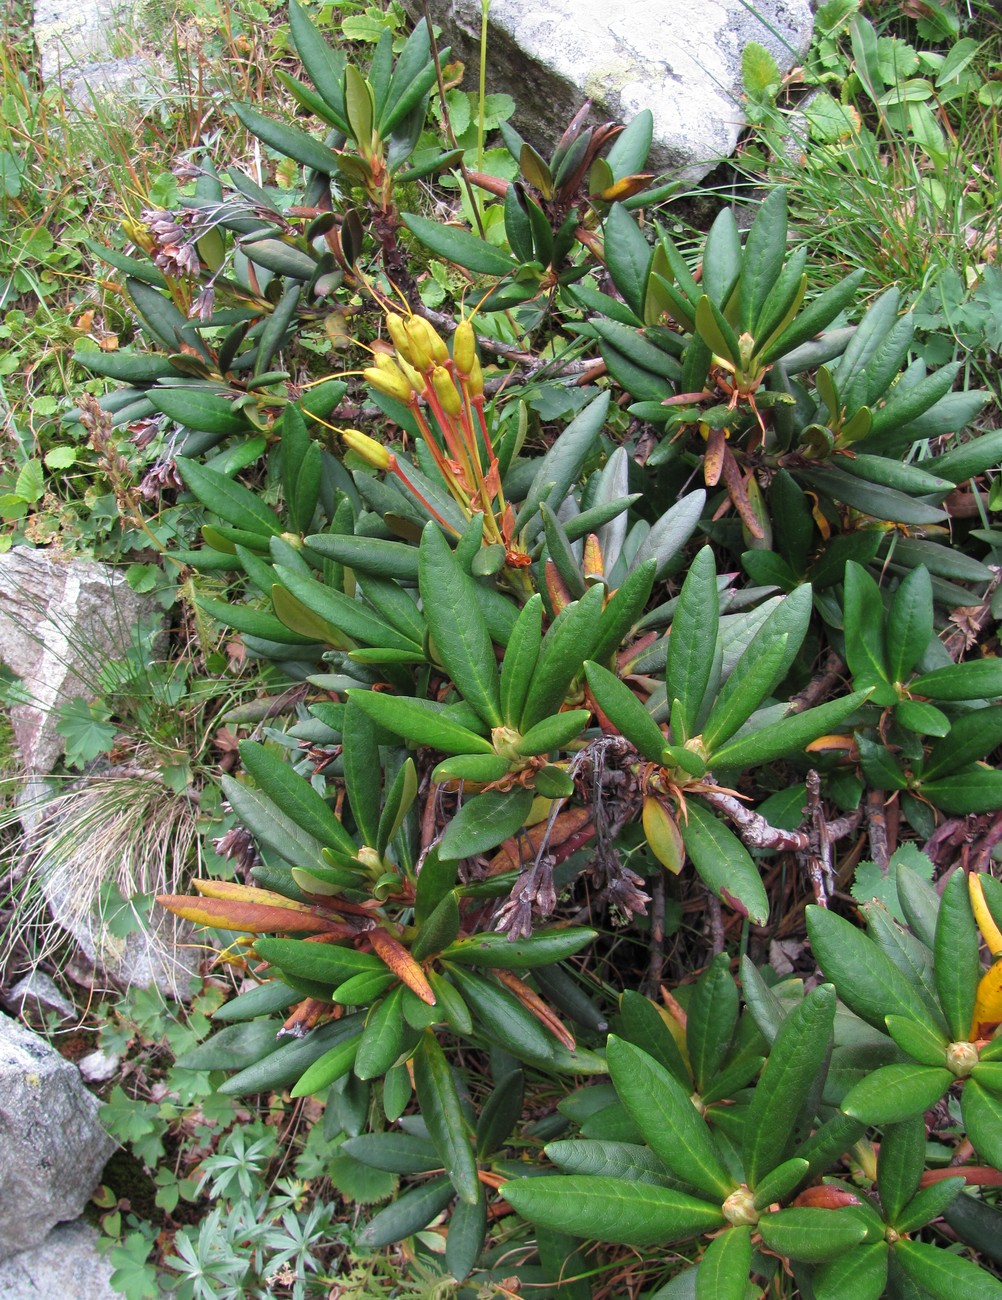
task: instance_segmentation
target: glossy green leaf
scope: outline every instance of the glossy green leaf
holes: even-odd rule
[[[755,1190],[754,1208],[761,1212],[776,1203],[786,1201],[797,1186],[804,1181],[810,1170],[810,1162],[804,1158],[799,1156],[787,1160],[777,1166],[760,1180]]]
[[[354,1064],[362,1037],[357,1036],[334,1046],[310,1066],[302,1075],[290,1093],[293,1098],[308,1096],[323,1091],[332,1083],[348,1074]]]
[[[644,302],[652,254],[651,248],[634,219],[622,205],[612,204],[604,225],[605,255],[610,275],[626,303],[638,317],[643,318]]]
[[[505,1144],[521,1117],[524,1094],[524,1076],[521,1070],[515,1070],[500,1079],[479,1114],[476,1129],[476,1145],[478,1156],[483,1160]]]
[[[463,965],[478,966],[488,969],[526,970],[548,965],[574,955],[596,938],[597,931],[582,927],[567,927],[548,930],[542,929],[525,938],[512,941],[505,933],[485,932],[455,941],[441,954],[443,959]]]
[[[366,1080],[381,1076],[394,1064],[403,1050],[405,1038],[405,1027],[402,1012],[403,986],[398,984],[369,1013],[359,1046],[354,1068],[355,1075],[360,1079]]]
[[[696,334],[712,353],[734,366],[740,365],[740,346],[734,331],[721,312],[711,301],[707,295],[703,295],[696,304],[695,319]]]
[[[709,750],[712,762],[713,751],[729,739],[751,716],[772,688],[777,671],[785,659],[788,636],[784,634],[761,645],[757,637],[742,656],[719,692],[702,730],[703,743]]]
[[[429,917],[419,926],[418,931],[410,947],[411,955],[419,962],[448,948],[455,939],[460,927],[460,915],[457,898],[454,890],[450,889],[440,901]]]
[[[748,851],[732,832],[696,799],[690,799],[687,805],[687,820],[681,828],[687,852],[702,880],[721,901],[749,918],[756,924],[765,924],[768,917],[768,898],[757,868]]]
[[[981,972],[979,957],[980,938],[970,903],[966,873],[960,868],[953,873],[942,893],[935,938],[935,978],[940,1000],[953,1041],[966,1040],[970,1030],[978,982]]]
[[[635,567],[607,603],[600,616],[597,640],[590,655],[596,662],[604,665],[610,662],[631,630],[639,621],[646,607],[653,584],[658,562],[652,557]]]
[[[909,691],[916,695],[927,696],[935,700],[994,699],[1002,695],[1002,658],[984,658],[944,667],[920,676],[909,683]]]
[[[464,573],[437,525],[432,520],[422,534],[419,565],[419,582],[424,610],[437,652],[462,696],[491,728],[501,725],[500,699],[497,666],[487,626],[471,596],[472,579]]]
[[[923,1115],[917,1115],[907,1120],[886,1126],[882,1134],[877,1167],[877,1184],[885,1220],[895,1226],[899,1215],[918,1189],[920,1177],[925,1165],[926,1135]]]
[[[886,1242],[881,1241],[873,1244],[860,1245],[847,1251],[839,1257],[815,1269],[812,1275],[812,1283],[816,1300],[844,1300],[851,1296],[853,1300],[881,1300],[887,1284],[888,1260],[888,1247]]]
[[[281,938],[263,938],[255,941],[255,950],[261,958],[288,975],[327,985],[334,986],[359,973],[386,973],[386,965],[372,953],[361,951],[353,947],[334,944],[308,943],[304,940]]]
[[[709,966],[695,987],[687,1007],[686,1040],[689,1060],[697,1091],[702,1094],[721,1067],[731,1045],[739,1014],[739,997],[726,954],[721,953]]]
[[[590,711],[586,709],[564,711],[542,720],[530,728],[522,737],[517,746],[519,753],[526,757],[549,753],[563,748],[578,736],[590,718]]]
[[[349,701],[353,701],[375,722],[414,744],[430,746],[438,750],[458,754],[494,754],[493,747],[489,741],[450,719],[427,701],[360,689],[347,691]]]
[[[566,1173],[613,1177],[627,1181],[648,1183],[659,1186],[673,1185],[675,1181],[661,1162],[648,1147],[624,1141],[596,1139],[580,1139],[549,1142],[544,1151],[553,1164]]]
[[[508,642],[501,668],[500,687],[500,706],[505,725],[517,728],[521,718],[528,692],[537,663],[542,637],[542,598],[537,592],[523,607]]]
[[[813,1208],[790,1208],[763,1217],[758,1226],[764,1244],[776,1254],[799,1262],[820,1263],[831,1261],[860,1243],[866,1234],[866,1226],[859,1217],[842,1211]]]
[[[309,1066],[337,1044],[357,1036],[361,1029],[362,1019],[361,1015],[351,1015],[312,1031],[303,1038],[289,1041],[265,1058],[231,1076],[218,1088],[221,1095],[237,1097],[266,1092],[294,1084]]]
[[[465,1036],[473,1033],[473,1025],[469,1007],[454,985],[433,969],[426,971],[428,979],[436,998],[436,1003],[441,1009],[451,1030],[455,1033]]]
[[[290,31],[298,54],[314,86],[330,109],[342,120],[342,129],[347,126],[344,116],[343,79],[345,59],[341,52],[333,50],[321,35],[298,0],[290,0],[289,13]]]
[[[733,1226],[712,1239],[699,1264],[696,1277],[695,1300],[745,1300],[752,1263],[751,1227],[747,1226]]]
[[[479,1178],[470,1133],[463,1111],[456,1082],[444,1053],[431,1031],[425,1031],[413,1059],[414,1077],[422,1117],[427,1125],[430,1137],[461,1200],[474,1205],[479,1199]]]
[[[668,1169],[691,1188],[720,1203],[734,1190],[734,1180],[726,1171],[717,1155],[709,1129],[678,1080],[645,1052],[625,1040],[610,1035],[607,1051],[610,1072],[620,1098],[650,1147]]]
[[[895,489],[864,481],[838,467],[816,468],[799,472],[798,477],[810,487],[875,519],[908,524],[932,524],[944,522],[947,513],[940,507],[931,505],[911,497]]]
[[[981,1157],[996,1167],[1002,1167],[1002,1093],[986,1086],[982,1080],[970,1077],[964,1087],[962,1108],[968,1138]]]
[[[566,606],[552,623],[542,641],[535,671],[530,682],[519,728],[525,733],[544,719],[556,714],[564,700],[573,680],[577,677],[597,638],[599,620],[604,600],[604,586],[596,583],[581,599]]]
[[[945,1063],[945,1055],[948,1042],[945,1036],[938,1027],[925,1021],[918,1021],[906,1016],[890,1015],[885,1018],[888,1031],[899,1047],[915,1060],[925,1065],[940,1066]]]
[[[794,1126],[828,1057],[835,1012],[835,991],[831,985],[820,985],[811,991],[784,1021],[774,1041],[765,1067],[757,1083],[745,1122],[743,1144],[745,1175],[751,1188],[791,1155],[795,1134]],[[776,1123],[779,1115],[785,1116],[782,1124]]]
[[[719,308],[725,306],[740,272],[742,254],[740,236],[735,215],[732,209],[724,207],[713,221],[705,243],[702,267],[702,290]]]
[[[787,252],[787,223],[786,190],[777,186],[760,205],[745,244],[742,261],[740,281],[740,330],[765,340],[759,327],[763,307],[783,268]]]
[[[399,1197],[373,1217],[358,1235],[357,1240],[362,1248],[379,1249],[399,1241],[428,1226],[447,1206],[456,1193],[448,1176],[434,1179]]]
[[[918,788],[922,797],[944,812],[962,816],[972,814],[996,811],[1002,804],[1002,770],[977,764],[973,764],[950,775],[934,780],[921,782]]]
[[[937,1102],[953,1081],[953,1074],[944,1067],[932,1067],[911,1062],[885,1066],[874,1071],[854,1086],[841,1102],[845,1114],[871,1125],[893,1124],[923,1113]]]
[[[332,1001],[344,1006],[366,1007],[374,1003],[396,983],[396,977],[388,972],[360,972],[341,983],[331,992]]]
[[[663,763],[666,743],[665,737],[649,712],[629,687],[607,669],[594,662],[585,662],[585,673],[596,702],[620,733],[645,757],[653,762]]]
[[[282,525],[275,512],[262,503],[257,495],[239,484],[232,482],[227,476],[197,462],[178,457],[175,463],[187,487],[208,508],[234,526],[266,538],[282,533]]]
[[[564,498],[579,475],[586,459],[595,443],[606,417],[612,394],[607,390],[591,401],[566,427],[541,460],[521,506],[516,515],[515,528],[521,530],[527,527],[538,510],[540,502],[546,494],[551,506],[556,507]]]
[[[416,581],[418,576],[419,558],[418,548],[403,543],[344,534],[325,533],[311,535],[306,538],[307,545],[318,554],[359,572],[402,581]]]
[[[902,581],[892,599],[888,614],[886,635],[887,649],[887,664],[891,682],[905,682],[926,649],[933,634],[933,597],[931,581],[928,572],[922,565],[911,571]]]
[[[284,760],[261,744],[245,740],[240,745],[241,762],[264,793],[290,818],[308,834],[324,845],[354,857],[357,850],[355,843],[321,795]]]
[[[947,1178],[919,1190],[904,1209],[891,1221],[899,1233],[913,1233],[933,1220],[941,1217],[943,1213],[953,1202],[966,1185],[963,1176]]]
[[[702,705],[712,669],[719,626],[719,604],[716,586],[716,571],[711,549],[704,546],[692,561],[679,596],[672,622],[666,676],[667,695],[670,702],[679,700],[681,724],[686,734],[673,736],[674,743],[682,744],[694,735],[695,722]]]
[[[893,1252],[895,1260],[905,1275],[925,1293],[941,1300],[998,1300],[1002,1295],[1002,1283],[974,1263],[939,1247],[924,1242],[902,1239],[895,1243]]]
[[[685,1087],[691,1087],[691,1076],[677,1044],[655,1004],[638,992],[626,989],[621,996],[618,1032],[620,1037],[642,1049],[669,1072]]]
[[[796,714],[791,714],[767,727],[727,743],[713,755],[714,764],[722,768],[746,768],[759,765],[787,755],[799,754],[812,741],[834,729],[869,698],[867,691],[859,691]]]
[[[883,1032],[886,1015],[899,1015],[923,1022],[928,1014],[923,1000],[913,986],[873,941],[848,921],[829,910],[812,906],[807,908],[807,928],[813,954],[825,975],[835,986],[841,1001],[865,1021]]]
[[[922,770],[923,782],[933,780],[962,768],[974,761],[988,758],[1002,741],[1002,711],[992,708],[983,708],[965,714],[953,721],[948,734],[933,745]]]
[[[430,1172],[441,1168],[442,1160],[429,1139],[404,1132],[383,1132],[367,1133],[345,1140],[341,1149],[347,1154],[371,1167],[389,1172],[405,1174]]]
[[[278,152],[324,175],[335,177],[339,170],[339,159],[337,154],[319,141],[298,128],[268,117],[248,104],[233,103],[233,110],[240,121],[249,131]]]
[[[501,277],[508,275],[516,269],[516,264],[500,250],[466,231],[445,225],[440,222],[409,213],[401,213],[403,222],[415,237],[427,248],[437,256],[478,274]]]
[[[408,813],[413,805],[418,793],[418,777],[413,758],[408,757],[399,767],[385,795],[377,829],[375,849],[381,858],[400,830]]]
[[[421,653],[422,646],[400,633],[365,604],[338,591],[313,578],[306,576],[280,564],[275,564],[275,572],[285,588],[305,606],[343,635],[370,646]]]
[[[844,606],[846,659],[857,689],[886,684],[890,681],[884,647],[884,609],[879,587],[864,567],[850,560],[845,566],[845,583]]]
[[[517,1212],[534,1223],[578,1236],[635,1246],[665,1246],[697,1236],[723,1226],[724,1220],[719,1207],[676,1190],[605,1177],[570,1176],[517,1179],[505,1185],[504,1197]]]
[[[488,791],[469,798],[451,819],[439,845],[439,854],[444,859],[460,859],[489,851],[520,830],[524,824],[532,803],[532,792],[519,786],[509,791]]]
[[[375,723],[353,697],[348,702],[343,715],[342,744],[342,763],[346,790],[352,813],[364,844],[375,848],[382,793],[381,768]]]
[[[487,1205],[485,1187],[478,1183],[476,1200],[472,1204],[460,1199],[451,1213],[446,1240],[445,1262],[450,1274],[458,1283],[467,1278],[474,1268],[485,1244],[487,1225]]]
[[[282,1046],[282,1039],[277,1036],[282,1022],[272,1019],[256,1019],[230,1025],[176,1058],[178,1068],[190,1070],[208,1070],[241,1069],[268,1055]],[[291,991],[276,981],[277,988],[287,994]],[[273,991],[271,983],[257,987]]]
[[[465,970],[450,966],[448,972],[477,1018],[477,1030],[519,1059],[553,1068],[557,1042],[516,998],[493,981],[476,976]]]

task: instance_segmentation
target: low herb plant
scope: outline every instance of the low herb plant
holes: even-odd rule
[[[294,0],[288,30],[302,69],[280,75],[302,112],[294,123],[245,102],[235,112],[277,163],[266,177],[200,153],[177,201],[134,222],[132,249],[106,248],[152,351],[79,352],[78,362],[120,385],[100,400],[106,425],[152,442],[146,497],[164,505],[153,536],[183,577],[199,628],[226,632],[302,705],[294,719],[276,709],[239,747],[240,768],[221,780],[232,815],[250,835],[239,870],[159,900],[181,918],[224,931],[223,958],[249,985],[213,1013],[219,1030],[180,1056],[177,1071],[228,1072],[213,1097],[322,1097],[325,1111],[302,1155],[358,1203],[376,1205],[349,1235],[355,1253],[412,1241],[462,1295],[533,1284],[560,1295],[819,1295],[998,1295],[996,1232],[1002,1114],[995,1072],[1000,901],[989,873],[1002,780],[988,760],[1001,741],[1002,662],[992,651],[993,543],[959,523],[958,497],[980,495],[1002,449],[958,363],[927,360],[899,289],[862,301],[860,271],[822,277],[790,240],[788,192],[774,188],[744,236],[728,207],[696,247],[682,249],[655,207],[666,187],[647,171],[649,113],[622,129],[573,121],[549,157],[508,129],[502,174],[458,169],[465,145],[437,135],[430,107],[449,55],[422,23],[403,41],[386,27],[367,58],[346,57]],[[233,1200],[198,1231],[178,1229],[172,1262],[186,1295],[244,1294],[286,1269],[306,1288],[336,1230],[321,1201],[287,1224],[285,1195],[259,1188],[273,1133],[238,1129],[203,1163],[203,1190]],[[856,881],[866,932],[842,916],[858,837],[868,834],[883,897],[895,834],[936,842],[945,826],[969,843],[968,862],[937,892],[905,863],[894,877],[898,921]],[[764,947],[808,898],[817,986],[779,979]],[[477,232],[429,216],[416,183],[450,171]],[[645,936],[645,973],[629,980],[602,956],[628,934]],[[668,907],[697,919],[669,979]],[[855,16],[852,75],[873,81],[868,31]],[[425,253],[452,267],[431,297],[421,289]],[[336,374],[319,364],[332,338],[350,359]]]

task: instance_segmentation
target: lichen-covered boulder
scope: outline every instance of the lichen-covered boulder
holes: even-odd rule
[[[22,763],[29,773],[49,773],[63,752],[64,740],[57,730],[60,706],[76,697],[95,697],[100,691],[98,668],[110,659],[123,658],[135,644],[138,628],[163,620],[155,600],[133,592],[122,569],[18,545],[0,556],[0,657],[22,680],[25,698],[11,709],[11,719]]]
[[[76,1066],[59,1055],[46,1041],[7,1016],[0,1015],[0,1259],[39,1244],[55,1223],[78,1217],[100,1180],[103,1168],[115,1145],[98,1120],[99,1101],[84,1086]]]
[[[752,6],[737,0],[621,0],[615,5],[593,0],[491,0],[488,22],[488,88],[512,94],[518,105],[515,125],[535,147],[552,145],[586,97],[594,102],[597,119],[627,121],[646,108],[654,114],[653,166],[687,181],[699,180],[720,159],[732,154],[743,126],[741,61],[744,48],[753,40],[770,51],[782,72],[789,71],[806,53],[814,27],[810,0],[759,0]],[[442,38],[471,70],[464,86],[474,88],[481,22],[481,0],[429,0],[432,19],[442,27]]]

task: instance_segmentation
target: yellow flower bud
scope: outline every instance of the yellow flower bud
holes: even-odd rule
[[[423,374],[427,373],[435,363],[419,325],[415,325],[416,318],[410,318],[406,323],[407,349],[406,353],[398,347],[398,353],[408,361],[415,369]]]
[[[441,365],[448,361],[449,357],[448,349],[444,341],[429,322],[423,317],[413,316],[408,324],[412,339],[416,333],[422,339],[425,348],[435,363]]]
[[[402,317],[395,313],[389,312],[386,316],[386,325],[392,341],[398,353],[409,361],[413,361],[410,352],[410,344],[406,329],[406,324]]]
[[[443,366],[439,365],[433,369],[431,380],[435,393],[441,406],[447,415],[454,417],[459,416],[462,410],[462,401],[449,372]]]
[[[372,387],[388,396],[404,403],[410,402],[412,395],[412,390],[402,372],[395,366],[390,370],[380,367],[373,366],[363,370],[363,376]]]
[[[366,463],[375,468],[382,470],[388,469],[390,465],[390,455],[382,445],[372,438],[359,431],[352,429],[343,429],[341,435],[347,447],[358,454]]]
[[[454,334],[453,347],[453,357],[458,373],[464,377],[469,375],[477,359],[475,335],[470,319],[463,319],[458,325]]]
[[[482,396],[484,391],[484,384],[482,368],[478,357],[474,355],[473,362],[466,380],[466,386],[471,398],[478,398]]]
[[[412,391],[420,395],[423,395],[427,387],[425,378],[417,370],[401,357],[398,357],[398,364],[401,372],[411,387]]]

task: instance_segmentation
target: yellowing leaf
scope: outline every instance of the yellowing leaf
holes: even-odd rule
[[[643,827],[648,844],[658,861],[675,875],[679,874],[685,862],[685,845],[676,821],[672,815],[659,800],[653,797],[646,797],[643,804],[642,817]]]

